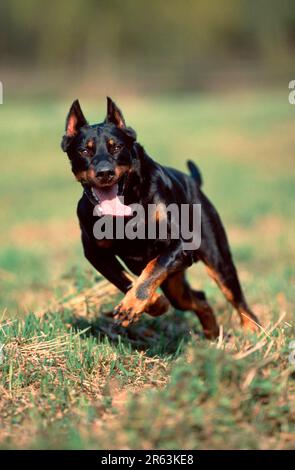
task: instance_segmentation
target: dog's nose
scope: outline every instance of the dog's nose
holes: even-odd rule
[[[115,174],[114,170],[106,168],[102,168],[97,171],[96,176],[98,178],[106,180],[110,180]]]

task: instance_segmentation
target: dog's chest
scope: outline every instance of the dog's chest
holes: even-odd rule
[[[133,261],[137,262],[141,262],[147,261],[155,257],[162,251],[163,247],[160,246],[159,241],[155,240],[137,239],[129,240],[125,238],[121,240],[116,239],[110,240],[105,239],[101,240],[96,240],[96,244],[99,249],[109,250],[116,255],[124,259]]]

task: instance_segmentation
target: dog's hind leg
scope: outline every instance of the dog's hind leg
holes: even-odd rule
[[[209,274],[216,282],[227,299],[234,307],[238,312],[243,326],[254,331],[259,329],[259,321],[249,307],[245,299],[234,263],[232,257],[226,234],[220,218],[215,209],[207,198],[202,193],[202,238],[201,245],[197,253],[199,258],[206,266]]]
[[[192,289],[186,280],[184,270],[171,275],[165,280],[161,286],[164,293],[174,308],[185,311],[188,310],[195,312],[199,319],[203,328],[206,338],[212,339],[217,337],[219,333],[219,329],[212,309],[206,300],[205,294],[200,291],[196,291]]]
[[[207,264],[206,268],[209,274],[215,281],[227,299],[239,313],[241,321],[243,327],[252,331],[257,331],[259,327],[259,321],[249,307],[244,297],[238,277],[234,264],[227,261],[226,265],[221,263],[217,268],[213,265]]]
[[[231,254],[226,236],[222,226],[220,226],[219,235],[212,248],[212,239],[211,242],[211,249],[206,249],[207,241],[205,237],[203,239],[203,245],[200,251],[200,258],[204,263],[210,276],[212,277],[228,300],[238,312],[241,320],[242,326],[253,331],[257,331],[259,327],[259,321],[249,307],[245,299]]]

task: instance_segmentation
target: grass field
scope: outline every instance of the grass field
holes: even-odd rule
[[[5,448],[191,448],[197,449],[226,448],[295,448],[295,367],[288,358],[293,355],[289,344],[294,338],[294,203],[295,107],[288,104],[287,95],[273,91],[234,94],[166,97],[147,99],[123,99],[118,104],[124,109],[126,121],[137,129],[139,140],[158,161],[184,169],[186,158],[193,158],[202,170],[205,191],[218,209],[227,228],[232,249],[249,302],[262,321],[264,329],[259,335],[243,336],[233,311],[199,265],[190,268],[189,276],[193,285],[205,290],[226,333],[232,333],[230,340],[206,341],[201,336],[198,322],[192,314],[173,311],[157,319],[143,318],[138,324],[124,331],[102,314],[116,304],[119,295],[109,291],[105,283],[95,286],[99,278],[83,258],[75,212],[77,201],[81,190],[69,171],[69,165],[59,146],[69,103],[49,99],[22,101],[13,100],[0,107],[1,120],[0,249],[1,326],[0,331],[0,447]],[[93,121],[103,120],[106,102],[81,102],[86,115]],[[83,308],[62,307],[62,299],[75,299],[80,292],[84,300]],[[98,292],[99,302],[89,304],[87,294]]]

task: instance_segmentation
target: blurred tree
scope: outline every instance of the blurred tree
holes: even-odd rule
[[[156,73],[160,70],[174,70],[180,80],[186,80],[191,72],[198,67],[221,67],[241,61],[259,61],[261,65],[275,69],[283,63],[291,64],[295,40],[295,10],[293,0],[259,0],[255,1],[239,0],[226,0],[222,2],[215,0],[151,0],[147,3],[143,0],[56,0],[42,2],[35,0],[1,0],[0,9],[1,26],[0,35],[0,53],[2,66],[8,65],[27,66],[39,68],[51,66],[65,68],[68,72],[82,74],[95,69],[102,70],[106,67],[112,67],[122,72],[132,70],[135,74]]]

